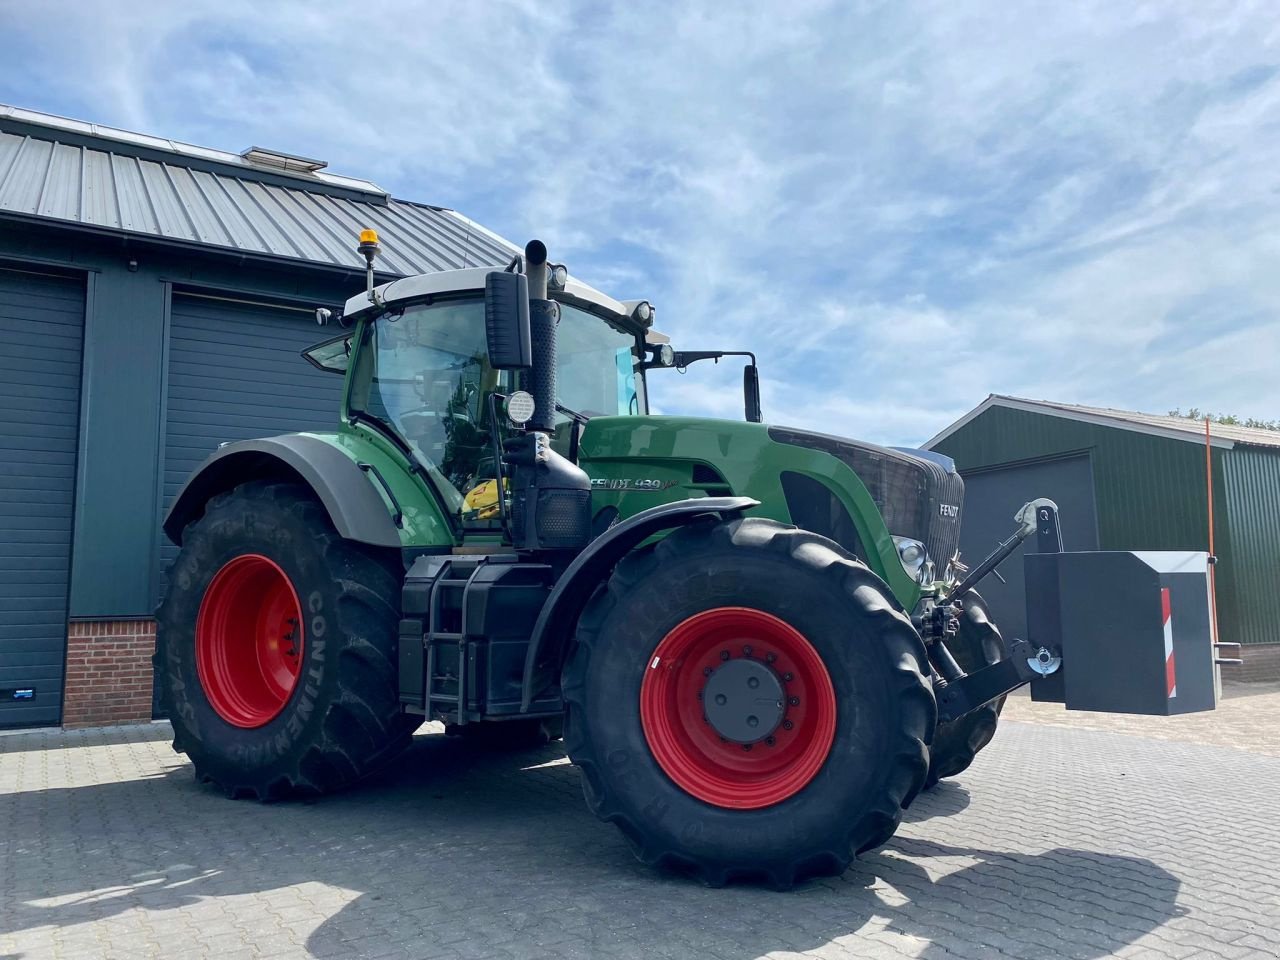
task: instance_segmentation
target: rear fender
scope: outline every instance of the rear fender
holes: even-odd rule
[[[171,506],[162,525],[170,541],[181,546],[184,528],[202,515],[209,499],[251,479],[284,479],[304,483],[315,493],[342,538],[381,547],[401,547],[401,537],[390,510],[362,468],[338,448],[316,437],[295,434],[230,443],[219,448],[191,475]]]
[[[699,519],[716,515],[726,519],[758,505],[759,501],[746,497],[700,497],[663,504],[640,512],[614,525],[594,540],[575,558],[553,588],[534,625],[526,657],[523,681],[522,712],[527,711],[532,701],[556,682],[560,668],[570,645],[579,614],[599,584],[605,581],[620,560],[642,542],[655,534],[691,523]]]

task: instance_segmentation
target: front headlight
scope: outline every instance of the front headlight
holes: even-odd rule
[[[924,544],[919,541],[906,537],[894,536],[892,538],[905,571],[913,580],[919,583],[925,583],[932,578],[932,563],[929,558]]]

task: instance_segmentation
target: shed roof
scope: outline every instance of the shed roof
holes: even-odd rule
[[[923,448],[930,449],[993,407],[1001,407],[1202,444],[1205,439],[1204,421],[1172,416],[991,394],[976,407],[926,442]],[[1212,444],[1229,448],[1237,444],[1280,448],[1280,432],[1263,429],[1212,423],[1210,429]]]
[[[145,237],[181,245],[219,249],[257,257],[352,269],[362,266],[353,249],[358,230],[373,227],[385,241],[378,263],[380,273],[406,275],[470,266],[506,264],[518,250],[514,245],[452,210],[394,199],[371,182],[324,172],[256,164],[243,156],[0,104],[0,217],[52,222],[100,233]]]

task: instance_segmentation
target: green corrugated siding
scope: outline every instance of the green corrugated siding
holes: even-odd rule
[[[953,457],[962,471],[1088,452],[1092,463],[1100,549],[1208,550],[1204,448],[1201,444],[994,406],[934,447],[937,451]],[[1276,558],[1280,553],[1280,530],[1268,535],[1255,532],[1261,523],[1256,513],[1269,514],[1266,503],[1276,504],[1268,522],[1279,525],[1280,457],[1234,471],[1243,475],[1240,492],[1232,495],[1241,505],[1229,516],[1225,464],[1251,448],[1213,449],[1219,627],[1221,639],[1249,643],[1274,642],[1274,630],[1267,630],[1259,598],[1276,593]],[[1271,591],[1254,588],[1256,568],[1269,556]],[[1241,533],[1250,538],[1250,555],[1236,555],[1235,542]]]
[[[1274,599],[1280,591],[1280,450],[1238,446],[1225,456],[1226,478],[1224,489],[1227,502],[1226,525],[1231,531],[1234,565],[1233,588],[1236,613],[1233,633],[1228,633],[1224,624],[1220,638],[1245,643],[1280,642],[1280,630],[1276,628]]]

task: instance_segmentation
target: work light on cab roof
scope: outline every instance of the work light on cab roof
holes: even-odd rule
[[[378,304],[379,302],[374,285],[374,260],[380,251],[379,240],[376,230],[367,228],[360,231],[356,250],[366,260],[366,289],[368,298],[371,303]]]

